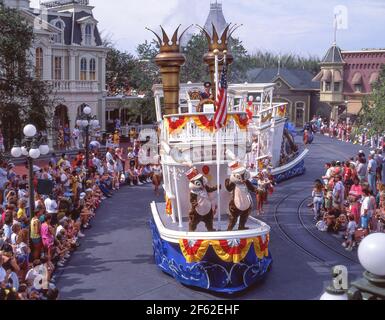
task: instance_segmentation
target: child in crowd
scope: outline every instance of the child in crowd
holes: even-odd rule
[[[357,229],[357,225],[355,221],[354,216],[350,215],[348,219],[349,219],[349,222],[347,226],[346,233],[346,238],[347,240],[342,244],[348,251],[352,251],[354,246],[354,237]]]

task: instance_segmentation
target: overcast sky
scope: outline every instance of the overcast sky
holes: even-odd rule
[[[224,14],[227,22],[240,23],[244,26],[235,33],[244,43],[250,53],[260,49],[281,53],[293,52],[303,55],[323,55],[333,41],[333,8],[338,5],[347,5],[349,12],[349,29],[339,31],[338,38],[338,44],[345,50],[355,50],[365,48],[385,48],[384,34],[385,28],[385,0],[232,0],[222,0]],[[157,28],[161,23],[169,33],[180,23],[184,26],[191,24],[204,24],[208,14],[211,0],[90,0],[90,4],[95,6],[94,15],[99,22],[99,28],[105,35],[109,35],[119,49],[134,53],[137,45],[147,39],[151,41],[152,35],[144,27]],[[31,0],[32,6],[37,7],[40,0]]]

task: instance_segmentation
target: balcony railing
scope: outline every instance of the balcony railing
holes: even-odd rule
[[[99,92],[98,83],[97,81],[85,81],[65,80],[55,80],[51,82],[53,87],[53,90],[57,92],[63,93],[68,92]]]
[[[214,113],[194,113],[192,114],[187,114],[169,115],[164,117],[164,126],[165,138],[168,143],[184,143],[189,144],[204,143],[215,144],[215,134]],[[246,113],[242,112],[233,112],[228,114],[226,126],[220,131],[220,139],[221,143],[233,143],[237,141],[246,141],[247,133],[247,128],[249,120]]]

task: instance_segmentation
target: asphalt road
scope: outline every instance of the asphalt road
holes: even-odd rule
[[[270,199],[263,219],[272,227],[270,248],[274,260],[272,270],[263,281],[245,292],[233,296],[214,295],[207,292],[189,288],[177,283],[174,279],[163,273],[155,266],[152,253],[151,234],[148,222],[151,216],[149,205],[155,198],[150,185],[123,188],[110,199],[103,202],[92,225],[92,229],[88,230],[80,248],[73,255],[63,269],[59,270],[57,283],[61,299],[91,300],[131,299],[138,300],[160,300],[175,299],[180,300],[251,299],[318,299],[331,279],[331,267],[340,264],[347,265],[351,281],[361,276],[363,269],[357,262],[357,252],[347,253],[341,246],[341,239],[334,235],[319,232],[313,227],[311,211],[306,207],[314,180],[324,174],[323,163],[333,160],[344,160],[356,154],[362,147],[329,139],[321,136],[316,136],[314,144],[310,146],[310,152],[306,160],[307,171],[305,175],[283,183],[277,187],[274,194]]]

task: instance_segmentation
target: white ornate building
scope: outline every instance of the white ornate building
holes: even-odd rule
[[[57,103],[54,111],[53,120],[54,128],[68,124],[71,129],[75,126],[77,116],[81,111],[81,106],[85,104],[89,105],[101,123],[102,130],[105,130],[106,63],[107,49],[103,46],[98,27],[98,22],[93,15],[93,7],[89,5],[89,0],[66,0],[44,1],[39,9],[31,8],[28,0],[2,0],[6,6],[20,9],[23,15],[33,24],[35,37],[31,54],[35,76],[51,83]]]

